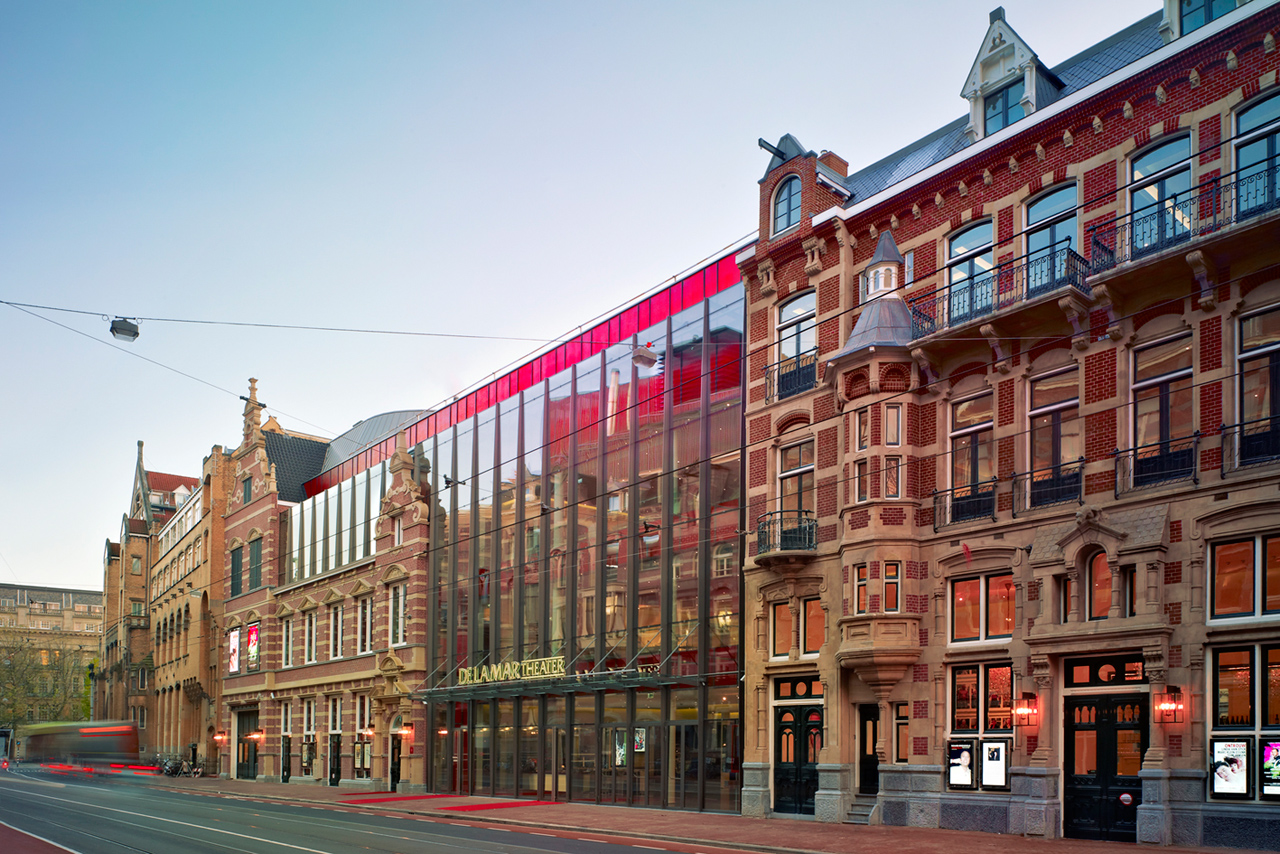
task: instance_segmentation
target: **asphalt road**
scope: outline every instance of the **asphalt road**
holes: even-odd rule
[[[87,781],[52,776],[40,771],[0,772],[0,821],[81,854],[165,854],[223,854],[230,851],[251,854],[361,854],[368,852],[427,852],[479,854],[538,854],[545,851],[572,854],[633,854],[652,845],[601,842],[568,836],[378,814],[367,809],[312,806],[218,798],[150,787],[138,780]],[[14,831],[0,825],[0,850],[18,850]]]

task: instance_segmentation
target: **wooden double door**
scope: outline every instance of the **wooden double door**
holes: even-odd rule
[[[823,741],[823,709],[821,705],[790,705],[775,707],[774,782],[774,813],[813,815],[815,811],[815,797],[818,787],[818,760]]]
[[[1066,698],[1064,708],[1065,758],[1064,791],[1064,836],[1076,838],[1136,842],[1137,808],[1141,802],[1142,788],[1139,772],[1149,741],[1149,704],[1147,695],[1103,695]]]

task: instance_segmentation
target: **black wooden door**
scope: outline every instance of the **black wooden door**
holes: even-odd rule
[[[878,773],[879,759],[876,748],[879,736],[879,707],[875,704],[860,704],[858,708],[859,716],[859,772],[858,790],[859,794],[874,795],[878,793]]]
[[[291,772],[291,735],[282,735],[281,740],[281,782],[286,783],[290,782]]]
[[[257,740],[258,720],[258,713],[254,711],[238,713],[238,733],[236,779],[256,779],[257,773],[257,756],[258,744]]]
[[[775,741],[774,760],[775,812],[794,814],[814,814],[815,797],[818,786],[817,762],[823,739],[823,711],[821,706],[780,706],[775,709]]]
[[[1066,837],[1136,842],[1136,809],[1141,802],[1142,788],[1138,773],[1149,742],[1148,699],[1146,695],[1067,697],[1065,704],[1065,746],[1064,832]]]

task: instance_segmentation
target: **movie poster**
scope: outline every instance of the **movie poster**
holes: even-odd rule
[[[976,782],[974,764],[975,742],[971,739],[951,740],[948,744],[949,764],[948,783],[951,788],[976,788]]]
[[[646,729],[641,727],[634,728],[634,739],[633,748],[635,753],[643,753],[646,749]]]
[[[229,673],[238,673],[240,669],[240,629],[236,628],[231,630],[228,634],[229,656]]]
[[[249,625],[246,630],[247,656],[247,662],[248,670],[253,671],[259,669],[259,624],[255,623]]]
[[[1280,739],[1269,737],[1261,741],[1260,750],[1260,796],[1265,799],[1280,800]]]
[[[980,751],[982,762],[981,784],[983,788],[1003,789],[1008,788],[1008,768],[1009,746],[1008,741],[982,741]]]
[[[1251,771],[1249,764],[1252,745],[1252,737],[1211,739],[1209,778],[1212,795],[1216,797],[1229,797],[1246,798],[1251,795],[1250,779]]]
[[[625,767],[627,763],[627,732],[625,728],[620,727],[615,730],[615,767]]]

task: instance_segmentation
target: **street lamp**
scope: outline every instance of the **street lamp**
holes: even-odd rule
[[[139,336],[139,328],[136,322],[125,318],[117,317],[110,322],[110,332],[116,339],[128,342],[134,342]]]

